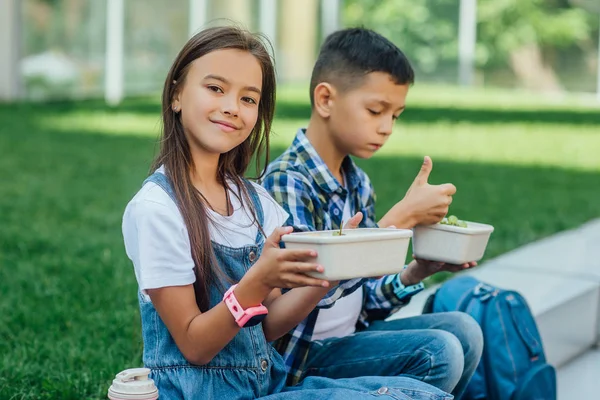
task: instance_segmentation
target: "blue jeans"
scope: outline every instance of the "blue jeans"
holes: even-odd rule
[[[296,386],[286,387],[280,393],[267,396],[264,399],[273,400],[356,400],[362,399],[367,400],[374,400],[374,398],[402,400],[452,400],[453,396],[425,383],[407,377],[391,376],[386,377],[376,376],[366,376],[348,379],[333,379],[321,377],[308,377]]]
[[[343,338],[333,338],[312,342],[307,359],[304,377],[317,376],[336,378],[349,378],[361,376],[406,376],[421,380],[454,395],[456,399],[460,399],[480,360],[483,347],[483,339],[480,327],[473,318],[462,312],[449,312],[424,315],[390,321],[375,321],[368,329]]]

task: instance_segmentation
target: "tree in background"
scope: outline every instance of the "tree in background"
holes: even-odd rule
[[[598,15],[573,6],[566,0],[478,0],[478,16],[476,62],[478,70],[485,75],[486,81],[503,80],[504,86],[507,80],[517,81],[519,86],[540,90],[561,90],[566,85],[574,86],[577,90],[584,90],[576,80],[587,72],[591,80],[587,90],[593,90],[593,76],[596,62],[590,62],[590,57],[597,58],[595,40],[598,28]],[[458,20],[459,0],[346,0],[343,14],[345,26],[363,25],[374,29],[391,39],[402,48],[413,61],[421,77],[426,79],[447,81],[455,79],[458,54]],[[563,76],[559,72],[564,70],[570,72]]]
[[[458,49],[457,40],[458,14],[458,0],[385,0],[381,1],[363,0],[345,0],[343,14],[344,25],[349,26],[363,25],[376,30],[396,43],[410,58],[421,75],[425,74],[434,79],[447,80],[440,74],[445,74],[447,70],[454,68],[449,74],[455,76]]]

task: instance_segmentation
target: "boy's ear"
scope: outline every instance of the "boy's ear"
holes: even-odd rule
[[[327,118],[331,115],[331,110],[336,94],[336,89],[329,83],[325,82],[321,82],[315,87],[313,95],[314,101],[314,108],[317,113],[323,118]]]

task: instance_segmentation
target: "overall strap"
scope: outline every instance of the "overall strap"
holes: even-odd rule
[[[161,187],[177,205],[177,202],[174,190],[170,180],[164,173],[156,172],[144,180],[143,184],[150,182],[154,183]]]
[[[242,180],[246,186],[253,204],[254,208],[256,212],[257,221],[260,227],[264,227],[264,213],[261,201],[257,192],[255,188],[251,182],[246,179],[242,179]],[[256,244],[262,242],[263,237],[262,230],[258,228],[257,236],[255,240]]]

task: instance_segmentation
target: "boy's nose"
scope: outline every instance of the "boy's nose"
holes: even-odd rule
[[[380,124],[378,131],[379,134],[387,136],[391,135],[393,128],[393,120],[388,121],[386,120]]]

